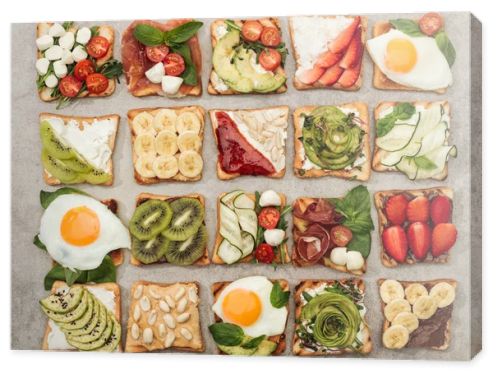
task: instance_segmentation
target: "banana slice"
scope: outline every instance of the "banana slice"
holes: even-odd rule
[[[201,139],[197,132],[189,131],[188,131],[179,135],[177,142],[178,147],[181,152],[189,150],[193,150],[198,152],[201,146]]]
[[[195,113],[191,112],[184,112],[178,116],[175,123],[175,126],[178,133],[181,134],[188,131],[192,131],[198,133],[201,128],[201,122],[199,118]]]
[[[156,151],[159,155],[164,156],[172,156],[176,154],[178,150],[177,137],[175,133],[168,130],[164,130],[157,135],[155,143]]]
[[[395,280],[388,279],[383,282],[380,287],[379,292],[382,300],[386,304],[396,299],[404,299],[404,290],[402,284]]]
[[[419,319],[428,319],[434,315],[438,308],[437,301],[433,297],[429,296],[423,296],[418,298],[413,306],[413,312],[417,317]]]
[[[144,133],[136,137],[134,144],[134,152],[139,156],[147,155],[152,156],[156,156],[155,141],[155,137],[150,133]]]
[[[181,153],[179,157],[179,169],[180,173],[186,177],[191,178],[198,176],[201,172],[203,168],[203,160],[200,155],[196,152],[192,150],[188,150]]]
[[[177,159],[173,156],[159,156],[154,160],[153,165],[153,170],[157,177],[163,179],[167,179],[172,177],[176,175],[179,170],[178,163]]]
[[[153,124],[154,128],[157,132],[161,132],[163,130],[167,130],[175,133],[176,131],[175,125],[177,117],[177,115],[175,111],[171,109],[160,109],[154,117]]]
[[[404,347],[408,343],[409,339],[409,333],[408,329],[404,326],[400,325],[393,325],[386,330],[383,335],[383,343],[386,348],[391,349],[400,349]]]
[[[151,178],[156,176],[156,175],[153,169],[153,163],[155,159],[154,156],[146,155],[142,155],[144,156],[138,156],[140,157],[136,160],[135,167],[137,173],[143,177],[147,178]]]
[[[407,300],[413,305],[419,297],[428,295],[428,292],[426,288],[422,284],[418,283],[413,283],[409,285],[408,285],[405,290],[405,294],[406,300]]]
[[[154,118],[149,112],[143,111],[138,114],[133,118],[132,122],[132,126],[133,130],[136,135],[142,135],[140,134],[150,133],[154,135],[157,134],[153,126],[153,122]]]
[[[393,300],[386,305],[384,309],[384,314],[387,320],[391,322],[392,322],[397,315],[402,312],[411,312],[411,308],[410,304],[407,300],[399,298]]]
[[[415,314],[410,312],[400,312],[394,319],[392,322],[392,325],[401,325],[407,328],[410,334],[411,333],[419,327],[419,321]]]
[[[446,307],[454,302],[456,293],[455,292],[455,288],[450,284],[446,282],[440,282],[431,288],[429,295],[434,299],[437,303],[438,308],[442,308]]]

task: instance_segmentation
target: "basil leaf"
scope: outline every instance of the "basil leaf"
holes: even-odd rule
[[[456,52],[454,47],[452,43],[445,32],[444,31],[440,31],[435,35],[435,39],[438,46],[441,51],[445,57],[450,67],[454,64],[456,57]]]
[[[245,349],[252,349],[257,348],[260,344],[266,337],[265,335],[261,335],[261,336],[256,337],[242,344],[241,347]]]
[[[82,275],[82,271],[78,270],[72,271],[71,269],[67,268],[64,269],[65,280],[68,286],[72,286],[78,278]]]
[[[62,27],[66,30],[64,31],[68,31],[74,24],[74,22],[72,21],[66,21],[64,23],[63,21]]]
[[[98,268],[91,270],[87,272],[86,282],[104,283],[107,282],[116,282],[116,267],[113,262],[111,257],[108,254],[103,260],[102,264]]]
[[[383,137],[392,130],[397,121],[401,121],[410,119],[414,115],[416,110],[414,106],[410,103],[403,102],[396,105],[391,113],[378,120],[376,125],[377,137]]]
[[[33,244],[37,246],[39,248],[45,251],[47,251],[47,249],[45,245],[39,238],[39,234],[38,234],[34,237],[33,242]]]
[[[436,168],[437,168],[436,164],[425,156],[414,157],[415,164],[418,165],[416,166],[424,170],[432,170]]]
[[[302,294],[303,298],[308,302],[312,300],[313,298],[310,294],[305,291],[303,291]]]
[[[180,54],[183,58],[185,63],[185,70],[181,76],[183,79],[183,81],[186,85],[195,86],[198,84],[198,76],[196,68],[192,60],[191,51],[188,45],[184,43],[184,44],[177,45],[171,46],[171,50],[176,53]]]
[[[281,287],[280,283],[276,281],[277,282],[274,282],[270,297],[270,300],[273,307],[277,308],[281,308],[287,305],[289,299],[290,293],[289,291],[284,291]]]
[[[235,20],[231,20],[227,19],[229,20],[225,20],[225,23],[228,27],[228,31],[235,30],[241,31],[241,27],[238,26],[234,21]]]
[[[134,37],[141,43],[147,46],[155,46],[164,43],[164,33],[160,30],[152,26],[144,24],[139,24],[134,28],[133,33]]]
[[[191,38],[196,35],[196,34],[203,24],[202,22],[198,21],[190,21],[164,33],[164,41],[168,44],[178,44],[183,43],[187,41]]]
[[[354,233],[364,233],[369,232],[375,228],[371,216],[371,205],[369,192],[365,186],[359,185],[350,191],[341,199],[334,200],[335,210],[343,215],[344,217],[342,224],[348,227]]]
[[[390,24],[395,28],[400,31],[410,36],[417,37],[424,36],[424,35],[421,31],[418,24],[415,21],[407,19],[392,19],[394,20],[390,20]]]
[[[348,242],[347,249],[360,252],[365,260],[369,256],[371,248],[371,236],[369,232],[363,233],[353,233],[353,237],[349,243]]]
[[[44,191],[40,191],[40,202],[43,209],[46,209],[55,199],[61,195],[68,194],[76,193],[77,194],[88,195],[88,194],[78,189],[69,187],[62,187],[64,188],[60,188],[57,190],[52,192]]]
[[[230,323],[216,323],[209,326],[209,330],[215,342],[220,345],[227,346],[237,346],[241,344],[244,338],[244,333],[242,329],[238,326]]]

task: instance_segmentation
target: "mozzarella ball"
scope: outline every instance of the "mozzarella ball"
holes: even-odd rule
[[[74,61],[78,62],[82,60],[85,60],[87,57],[88,56],[86,51],[82,46],[78,45],[73,49],[72,54]]]
[[[66,76],[68,72],[67,66],[60,60],[56,61],[55,61],[53,65],[55,74],[58,78],[62,78]]]
[[[54,40],[52,36],[48,35],[44,35],[36,39],[36,43],[37,47],[40,51],[43,51],[49,48],[54,45]]]
[[[262,193],[260,197],[259,204],[261,207],[274,206],[280,206],[281,204],[281,199],[279,195],[273,190],[267,190]]]
[[[351,271],[358,270],[362,269],[364,265],[364,259],[360,252],[356,251],[351,251],[347,252],[347,264],[346,262],[347,269]]]
[[[63,49],[61,60],[64,64],[68,65],[73,63],[74,61],[74,59],[70,50],[68,49]]]
[[[54,74],[50,74],[45,80],[45,83],[46,87],[51,88],[52,88],[56,87],[58,83],[58,79]]]
[[[41,58],[36,61],[36,69],[39,75],[43,75],[47,73],[50,62],[47,58]]]
[[[347,261],[347,248],[345,247],[337,247],[332,250],[330,255],[330,259],[335,265],[344,266],[346,265]]]
[[[168,94],[172,95],[177,93],[179,89],[182,84],[183,80],[181,77],[171,76],[163,76],[161,81],[162,85],[162,91]]]
[[[59,39],[58,43],[61,48],[67,49],[71,49],[73,46],[75,41],[75,37],[73,32],[67,32]]]
[[[76,42],[80,44],[85,45],[87,44],[91,37],[91,30],[87,27],[83,27],[79,29],[76,35]]]
[[[146,77],[153,83],[161,83],[164,75],[165,75],[165,71],[164,66],[162,62],[159,62],[145,72]]]
[[[60,60],[62,56],[62,49],[60,46],[54,45],[47,49],[44,54],[47,59],[52,61],[56,60]]]
[[[271,245],[272,246],[276,246],[280,245],[283,241],[285,237],[285,231],[284,231],[280,229],[273,229],[269,230],[264,231],[264,238],[267,244]]]
[[[64,28],[61,24],[57,23],[54,23],[49,29],[48,35],[52,36],[53,37],[62,37],[65,33],[66,32]]]

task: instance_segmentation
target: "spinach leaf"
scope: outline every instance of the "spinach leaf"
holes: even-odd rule
[[[302,294],[303,298],[308,302],[312,300],[313,298],[310,294],[305,291],[303,291]]]
[[[171,44],[178,44],[186,42],[196,34],[203,24],[202,22],[198,21],[190,21],[179,26],[171,30],[165,32],[163,37],[166,44],[170,45]]]
[[[247,349],[252,349],[257,348],[260,344],[266,337],[265,335],[260,335],[262,336],[255,337],[246,342],[241,345],[242,348]]]
[[[58,197],[61,195],[75,193],[77,194],[88,195],[88,194],[78,189],[70,187],[62,187],[64,188],[60,188],[55,191],[51,192],[45,191],[40,191],[40,200],[41,206],[45,209]]]
[[[273,307],[277,308],[281,308],[287,305],[289,299],[290,293],[289,291],[284,291],[281,287],[280,283],[278,281],[274,282],[270,297],[270,300]]]
[[[238,326],[230,323],[222,323],[216,323],[209,326],[209,330],[215,342],[220,345],[227,346],[237,346],[241,344],[244,338],[244,333],[242,329]]]
[[[65,280],[68,286],[72,286],[84,272],[79,270],[72,271],[72,270],[68,268],[64,268],[64,272]]]
[[[116,267],[113,262],[111,257],[108,254],[103,260],[102,264],[98,268],[91,270],[87,272],[86,282],[92,282],[99,283],[112,282],[116,281]]]
[[[353,237],[349,243],[348,242],[347,249],[360,252],[365,260],[369,256],[371,248],[371,236],[369,232],[364,233],[353,233]]]
[[[160,30],[152,26],[145,24],[139,24],[134,28],[133,33],[134,37],[141,43],[147,46],[155,46],[164,43],[164,33]]]
[[[444,31],[440,31],[435,35],[435,39],[438,46],[441,51],[445,57],[450,67],[454,64],[456,57],[456,52],[454,47],[452,43],[445,32]]]
[[[45,245],[39,238],[39,234],[38,234],[34,237],[33,242],[33,244],[37,246],[39,248],[45,251],[47,251],[47,249]]]
[[[334,200],[335,210],[342,214],[344,217],[342,224],[350,228],[353,233],[364,233],[369,232],[375,228],[370,214],[371,208],[369,192],[365,186],[359,185],[348,192],[346,196],[341,199]]]
[[[410,103],[403,102],[398,104],[394,107],[393,111],[377,121],[376,128],[377,133],[377,137],[381,137],[385,135],[391,131],[397,121],[406,120],[410,119],[414,115],[416,110],[414,106]]]
[[[187,44],[180,44],[171,46],[171,50],[176,53],[180,54],[183,58],[185,63],[185,70],[182,74],[183,81],[186,85],[195,86],[198,84],[198,76],[196,68],[192,60],[191,54],[191,50]]]
[[[437,168],[436,164],[425,156],[419,156],[414,158],[415,163],[417,166],[418,167],[424,170],[432,170],[436,168]]]
[[[423,36],[425,35],[421,32],[419,25],[418,24],[418,23],[412,20],[406,19],[392,19],[394,20],[390,20],[391,25],[398,30],[410,36],[416,37]]]

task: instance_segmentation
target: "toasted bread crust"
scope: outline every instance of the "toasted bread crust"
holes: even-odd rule
[[[295,151],[294,160],[294,172],[297,177],[302,178],[314,178],[326,176],[332,176],[345,179],[355,179],[361,181],[366,181],[369,179],[371,170],[370,165],[371,158],[370,143],[370,129],[368,107],[365,103],[359,102],[340,104],[336,107],[349,108],[355,108],[359,113],[361,122],[360,127],[365,133],[362,140],[362,152],[366,157],[366,161],[360,166],[361,170],[354,169],[348,170],[329,170],[314,168],[306,170],[302,169],[303,163],[302,154],[304,154],[304,148],[301,140],[302,134],[302,114],[310,114],[317,106],[306,106],[300,107],[295,110],[293,115],[294,133],[294,147]]]

